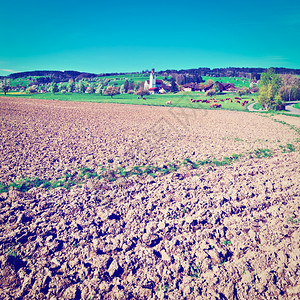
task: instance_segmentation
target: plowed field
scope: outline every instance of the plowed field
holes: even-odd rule
[[[20,99],[1,97],[0,102],[0,189],[0,299],[256,299],[300,299],[299,247],[300,243],[300,154],[300,118],[289,116],[275,116],[244,112],[200,110],[195,109]]]

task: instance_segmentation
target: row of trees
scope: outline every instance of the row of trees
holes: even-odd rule
[[[275,73],[274,69],[270,68],[267,72],[261,74],[261,77],[259,85],[259,91],[258,102],[267,110],[274,109],[279,110],[284,108],[284,102],[289,101],[294,101],[300,99],[300,80],[297,76],[289,74],[280,75]]]
[[[35,81],[31,82],[27,88],[22,87],[18,87],[18,90],[22,92],[26,91],[26,92],[31,94],[41,92],[50,92],[54,94],[59,93],[79,93],[81,94],[86,93],[90,94],[94,93],[103,94],[107,94],[106,91],[111,86],[115,88],[114,90],[118,89],[118,92],[122,94],[127,93],[133,94],[140,90],[144,88],[143,82],[137,82],[125,80],[123,85],[119,86],[109,79],[106,78],[102,80],[95,82],[88,82],[84,80],[79,80],[81,81],[75,83],[71,78],[68,83],[58,83],[54,82],[45,84],[39,84]],[[6,90],[9,91],[9,85]],[[16,90],[16,86],[14,89]]]

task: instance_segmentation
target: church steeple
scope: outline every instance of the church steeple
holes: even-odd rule
[[[153,88],[156,87],[156,77],[154,68],[153,68],[150,75],[150,81],[149,88]]]

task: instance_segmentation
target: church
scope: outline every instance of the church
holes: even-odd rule
[[[155,71],[153,68],[150,74],[150,79],[145,81],[144,85],[144,89],[149,91],[151,93],[149,94],[165,93],[166,91],[166,87],[163,82],[162,80],[157,80],[156,77]]]

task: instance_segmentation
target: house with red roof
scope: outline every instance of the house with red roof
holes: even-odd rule
[[[216,83],[212,83],[210,85],[206,85],[203,89],[202,91],[205,92],[211,89],[213,89],[213,86],[216,84],[218,85],[220,92],[224,92],[235,91],[236,89],[234,85],[234,83],[221,83],[218,81],[214,82]]]

